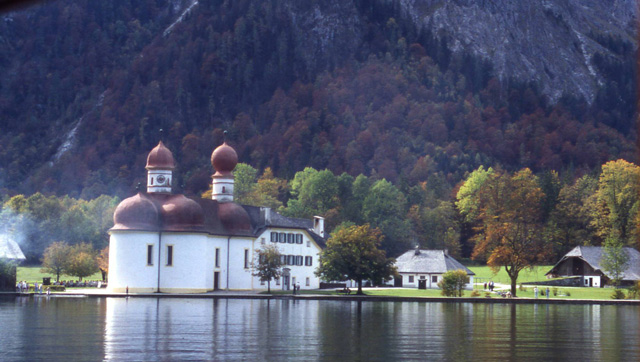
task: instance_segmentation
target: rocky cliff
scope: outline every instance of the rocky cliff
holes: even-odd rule
[[[536,82],[552,101],[556,101],[565,93],[580,97],[592,102],[604,77],[594,62],[594,55],[599,54],[613,62],[622,61],[619,49],[611,47],[612,42],[628,49],[637,50],[637,25],[638,5],[636,0],[555,0],[533,1],[503,0],[398,0],[397,4],[402,14],[419,28],[427,29],[438,37],[447,37],[450,50],[457,52],[465,50],[490,61],[500,79],[514,78],[519,80]]]

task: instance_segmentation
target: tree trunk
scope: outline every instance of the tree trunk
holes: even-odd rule
[[[358,283],[358,288],[357,295],[362,295],[364,294],[362,290],[362,279],[359,279],[357,285]]]
[[[267,282],[268,288],[268,294],[270,294],[270,278]]]

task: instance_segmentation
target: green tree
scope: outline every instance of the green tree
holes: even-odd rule
[[[362,289],[363,280],[370,280],[377,284],[390,279],[395,272],[394,260],[386,257],[386,253],[379,248],[383,237],[380,231],[372,228],[368,224],[361,226],[345,226],[334,232],[327,242],[327,247],[320,253],[320,265],[314,274],[326,280],[355,280],[358,285],[358,294],[363,294]]]
[[[548,249],[544,239],[541,235],[542,229],[542,210],[541,205],[544,195],[538,184],[536,178],[529,169],[524,169],[512,175],[507,173],[497,172],[489,176],[477,193],[478,207],[477,218],[481,225],[474,237],[476,243],[474,249],[472,257],[476,259],[487,260],[487,264],[496,272],[500,267],[504,267],[511,280],[511,293],[515,298],[517,290],[516,285],[519,272],[525,268],[529,268],[545,258]]]
[[[41,272],[56,274],[56,280],[58,283],[60,275],[66,272],[71,253],[71,247],[66,242],[60,241],[58,242],[54,242],[45,249],[42,261],[42,267]]]
[[[281,259],[281,255],[276,245],[266,245],[262,248],[256,250],[257,254],[257,260],[254,261],[253,266],[254,273],[251,275],[258,277],[263,282],[267,282],[268,288],[268,293],[270,293],[270,281],[280,277],[282,270],[281,271],[282,264]]]
[[[0,291],[15,291],[16,283],[16,263],[15,261],[0,257]]]
[[[71,247],[68,260],[65,267],[65,273],[72,276],[77,276],[81,282],[84,277],[90,276],[99,270],[94,249],[91,244],[85,243],[81,243]]]
[[[383,179],[375,182],[364,199],[362,207],[362,213],[365,221],[374,227],[380,229],[384,236],[383,249],[392,255],[398,255],[407,250],[410,246],[410,235],[409,231],[411,226],[409,221],[406,217],[407,212],[406,207],[406,199],[403,193],[397,188],[389,182]]]
[[[601,267],[611,278],[613,285],[617,288],[623,276],[624,271],[626,270],[629,264],[629,257],[620,239],[614,236],[607,239],[603,248],[603,252],[601,262]]]
[[[471,173],[466,179],[458,191],[456,205],[461,214],[465,216],[465,221],[472,222],[476,220],[479,210],[479,201],[478,194],[485,184],[485,183],[494,172],[492,168],[485,170],[483,166],[481,166]]]
[[[621,159],[616,161],[611,161],[603,165],[595,197],[597,201],[595,206],[592,210],[593,216],[592,223],[600,237],[605,240],[615,234],[624,243],[630,246],[640,247],[639,242],[640,238],[636,223],[640,206],[640,167]]]
[[[255,189],[257,174],[257,170],[248,164],[238,163],[233,171],[234,177],[234,198],[237,203],[251,205],[247,200]]]
[[[441,290],[442,295],[446,296],[461,297],[463,296],[463,291],[466,284],[469,283],[470,278],[464,270],[452,270],[446,272],[442,275],[442,279],[438,282],[438,286]]]
[[[309,167],[297,173],[291,183],[291,193],[294,198],[289,200],[287,207],[284,211],[284,215],[303,218],[309,218],[315,215],[323,215],[339,205],[339,187],[337,177],[329,170],[318,171]]]

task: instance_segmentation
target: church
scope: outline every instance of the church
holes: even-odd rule
[[[173,171],[175,167],[174,154],[160,141],[147,157],[147,190],[123,200],[114,211],[114,226],[110,229],[109,256],[109,290],[113,292],[150,293],[201,293],[219,290],[266,290],[268,286],[253,275],[252,265],[257,257],[257,250],[269,244],[277,245],[283,266],[281,278],[270,282],[272,289],[290,290],[296,284],[302,289],[319,289],[319,280],[314,273],[319,261],[319,254],[325,245],[324,218],[316,216],[313,220],[286,217],[269,208],[234,204],[234,170],[238,162],[237,152],[225,142],[213,151],[211,161],[214,171],[213,178],[212,199],[192,198],[172,193]]]

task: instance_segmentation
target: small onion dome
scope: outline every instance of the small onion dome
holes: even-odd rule
[[[158,227],[158,210],[154,203],[142,193],[137,194],[122,201],[117,207],[114,213],[114,225],[113,230],[156,230]]]
[[[204,213],[201,207],[197,202],[182,195],[172,195],[162,202],[161,210],[163,221],[163,230],[186,230],[203,227],[204,222]]]
[[[212,165],[216,172],[213,176],[230,176],[232,172],[236,166],[238,162],[238,157],[236,151],[225,142],[221,146],[217,147],[213,152],[211,157],[211,161]]]
[[[173,170],[175,167],[175,162],[171,151],[160,141],[156,147],[151,150],[147,158],[147,162],[146,167],[147,170],[158,169]]]
[[[245,209],[241,206],[232,202],[218,203],[218,215],[222,223],[226,230],[231,232],[238,231],[251,231],[251,224],[249,216]]]

